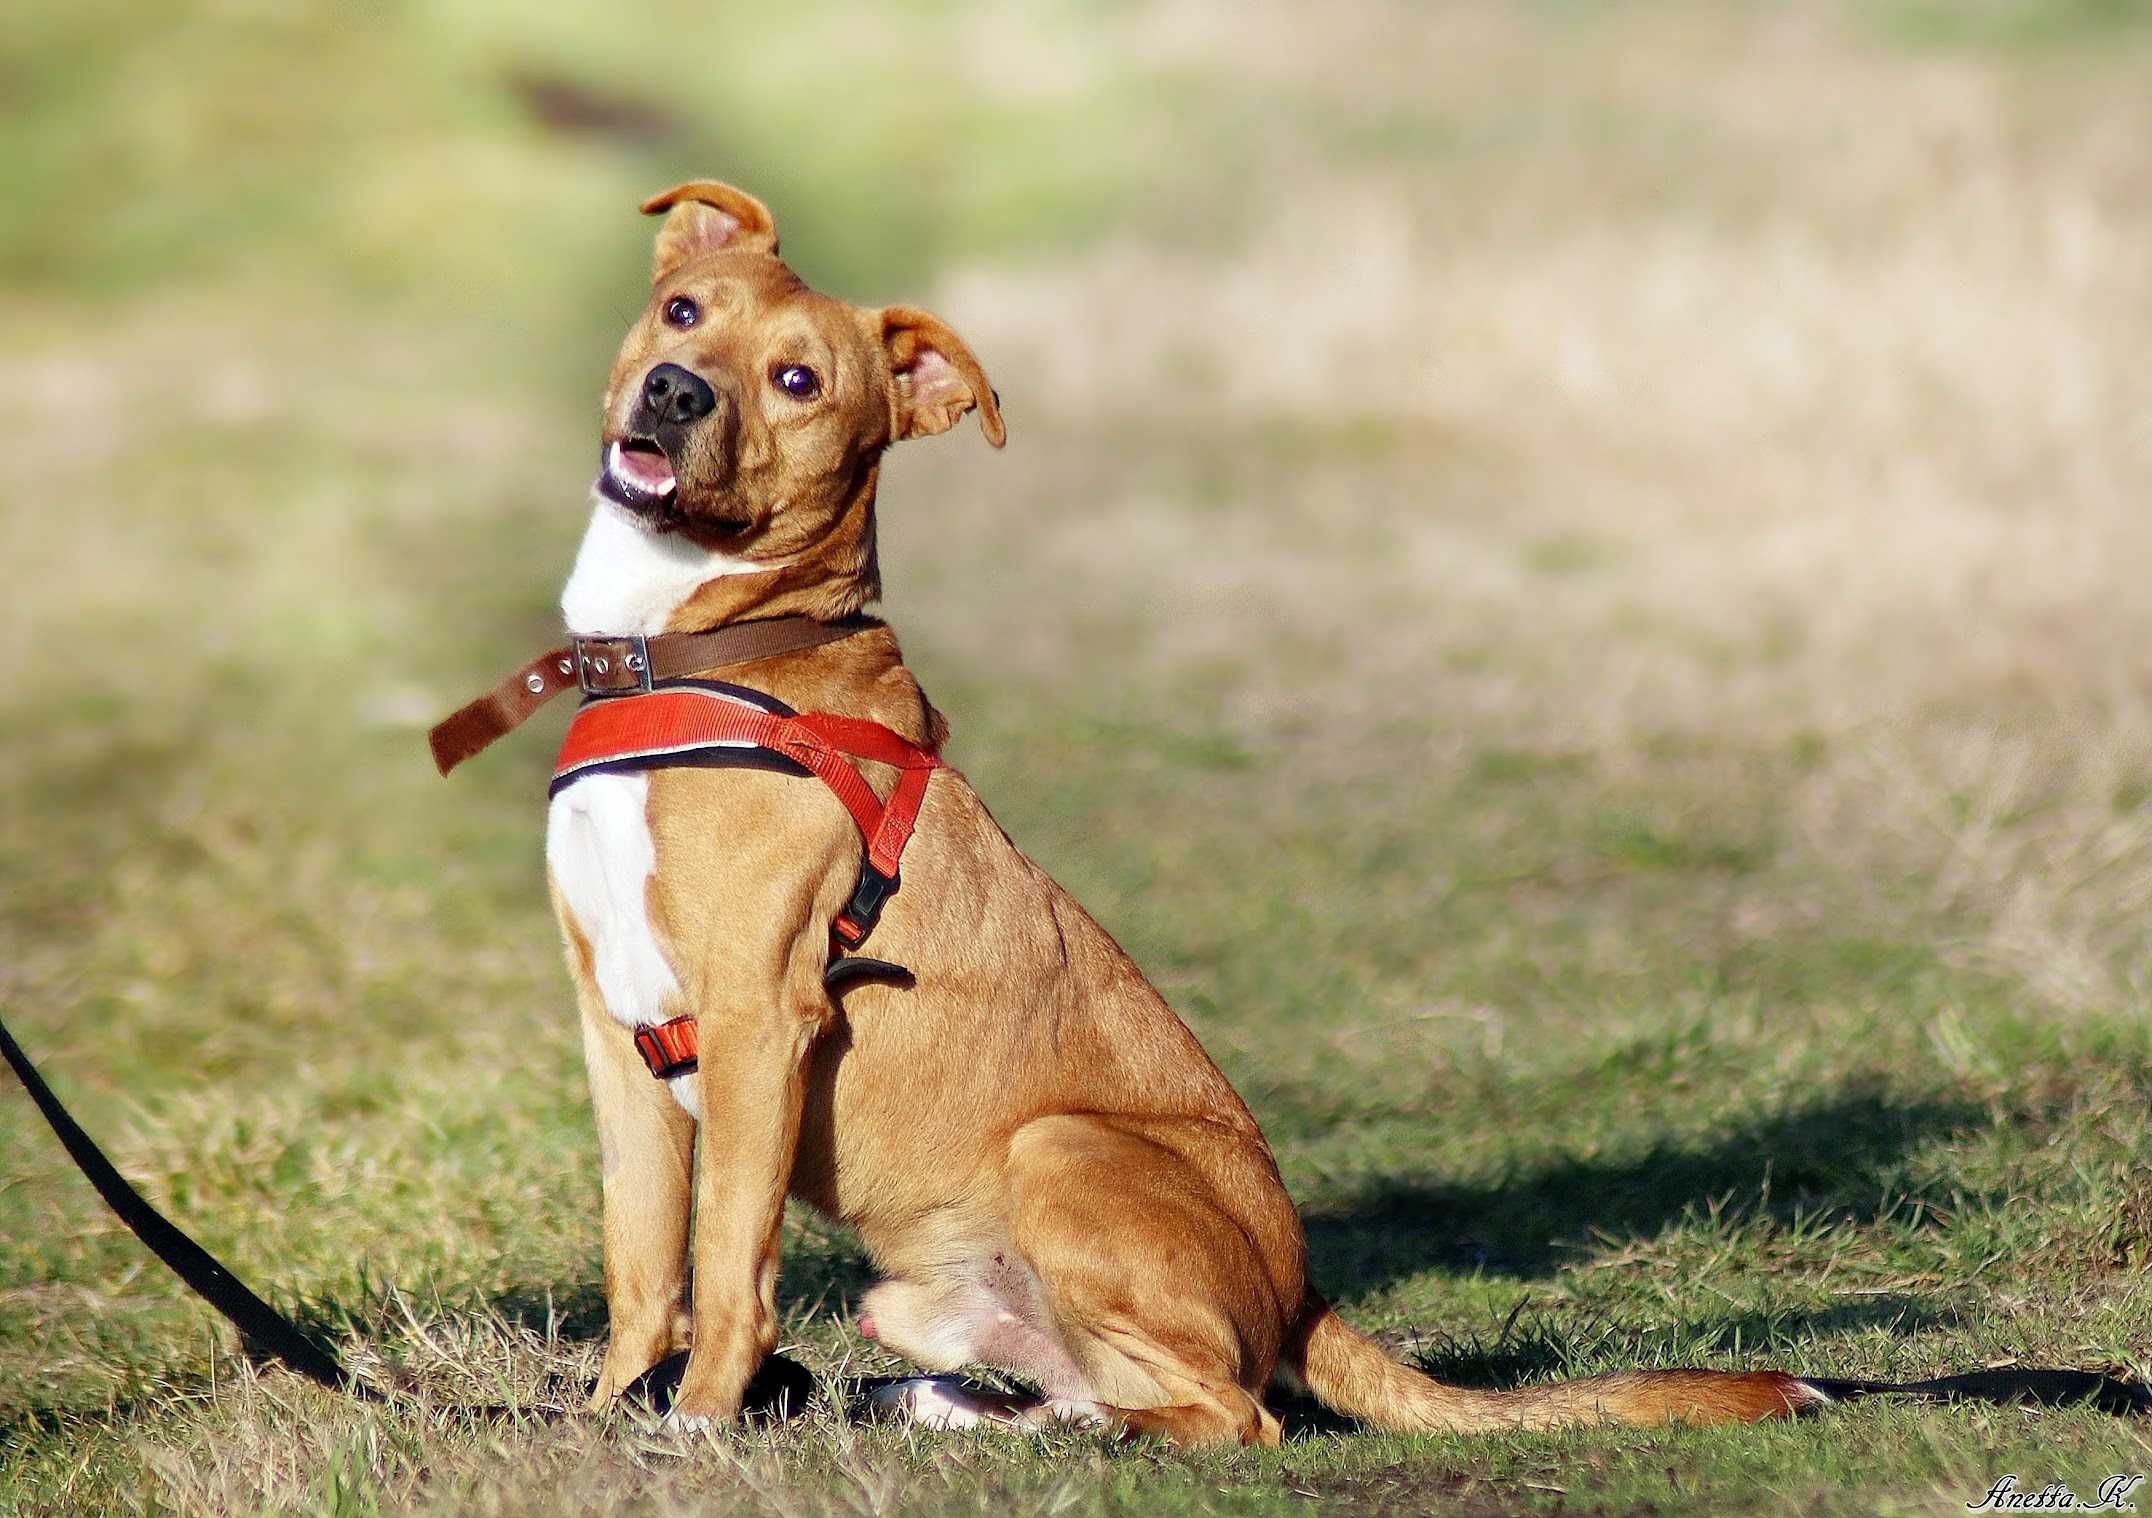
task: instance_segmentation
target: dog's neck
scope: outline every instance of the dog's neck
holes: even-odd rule
[[[650,532],[612,501],[594,495],[592,515],[562,595],[561,608],[568,630],[580,636],[655,634],[668,630],[671,617],[705,582],[759,571],[763,566],[710,551],[677,534]]]
[[[774,563],[738,557],[706,547],[681,534],[650,532],[623,508],[594,495],[592,515],[560,604],[569,631],[584,636],[700,631],[751,618],[800,615],[831,622],[857,613],[880,593],[873,516],[876,471],[872,471],[830,530],[796,553]]]

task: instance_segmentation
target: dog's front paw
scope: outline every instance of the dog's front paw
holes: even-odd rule
[[[738,1424],[741,1420],[741,1405],[739,1397],[726,1398],[705,1393],[699,1395],[693,1385],[683,1383],[660,1422],[659,1432],[674,1436],[698,1434],[712,1429]]]
[[[719,1418],[713,1415],[697,1413],[676,1407],[665,1415],[660,1424],[660,1431],[670,1436],[691,1435],[708,1429],[716,1423],[731,1420]]]
[[[715,1426],[735,1424],[741,1420],[742,1400],[738,1392],[727,1395],[723,1387],[697,1386],[692,1361],[687,1373],[678,1387],[660,1424],[661,1432],[674,1435],[699,1433]]]
[[[667,1433],[693,1433],[714,1425],[746,1421],[778,1421],[804,1413],[815,1393],[814,1377],[801,1364],[781,1354],[770,1354],[736,1394],[726,1397],[723,1387],[697,1386],[691,1356],[675,1356],[658,1370],[675,1370],[674,1383],[663,1388],[673,1393],[669,1409],[660,1426]]]
[[[664,1409],[672,1404],[684,1373],[688,1357],[684,1351],[660,1360],[637,1374],[617,1368],[609,1357],[606,1367],[592,1391],[589,1404],[593,1411],[603,1412],[617,1401],[648,1410]],[[632,1366],[633,1359],[624,1362]]]
[[[652,1407],[668,1406],[682,1378],[688,1358],[685,1353],[672,1353],[668,1325],[653,1329],[616,1328],[610,1338],[596,1384],[592,1387],[589,1402],[590,1410],[601,1412],[620,1398]]]

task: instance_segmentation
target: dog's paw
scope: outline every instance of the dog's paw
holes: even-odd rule
[[[677,1408],[665,1414],[660,1423],[660,1433],[672,1436],[692,1435],[709,1429],[717,1420],[708,1415],[685,1412]]]
[[[671,1406],[685,1371],[689,1355],[683,1351],[668,1356],[622,1384],[614,1385],[618,1377],[609,1369],[593,1390],[591,1404],[594,1410],[602,1410],[617,1399],[631,1406],[652,1411],[663,1411]]]
[[[1044,1403],[1037,1411],[1042,1420],[1056,1426],[1075,1429],[1094,1429],[1106,1427],[1110,1420],[1101,1404],[1088,1400],[1057,1398]]]
[[[965,1430],[989,1424],[1008,1427],[1037,1405],[1027,1400],[975,1389],[956,1376],[912,1377],[878,1386],[868,1394],[868,1407],[878,1415],[901,1417],[924,1428],[939,1430]]]
[[[784,1355],[772,1354],[767,1358],[743,1391],[736,1419],[750,1423],[781,1421],[804,1413],[817,1393],[814,1378],[806,1368]],[[722,1413],[713,1415],[683,1410],[676,1405],[689,1357],[684,1352],[669,1357],[626,1388],[622,1399],[650,1411],[663,1411],[659,1428],[668,1434],[691,1433],[715,1423],[735,1421]]]

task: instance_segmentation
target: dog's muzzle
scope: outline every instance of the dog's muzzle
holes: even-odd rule
[[[654,366],[644,377],[633,419],[636,429],[656,436],[666,428],[685,428],[709,415],[716,408],[716,396],[710,385],[699,376],[679,365],[667,362]]]

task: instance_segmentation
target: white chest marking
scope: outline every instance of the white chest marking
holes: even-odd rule
[[[610,1015],[630,1027],[666,1020],[679,993],[676,977],[657,944],[648,911],[648,887],[655,865],[654,843],[647,822],[648,775],[640,773],[589,775],[552,798],[548,814],[547,861],[563,902],[590,946],[595,977]]]
[[[678,980],[653,931],[647,901],[656,853],[647,817],[648,775],[631,773],[584,776],[549,803],[546,861],[564,906],[590,947],[598,991],[610,1016],[632,1028],[683,1014]],[[609,501],[598,500],[561,602],[566,623],[577,634],[653,634],[663,631],[668,617],[701,585],[720,576],[764,567],[708,552],[676,536],[649,534]],[[697,1113],[693,1076],[670,1081],[673,1096],[692,1114]]]
[[[702,585],[716,578],[770,567],[709,551],[678,535],[651,533],[638,524],[624,509],[594,495],[593,514],[562,597],[562,611],[569,630],[580,635],[653,635],[664,631],[667,619]]]

